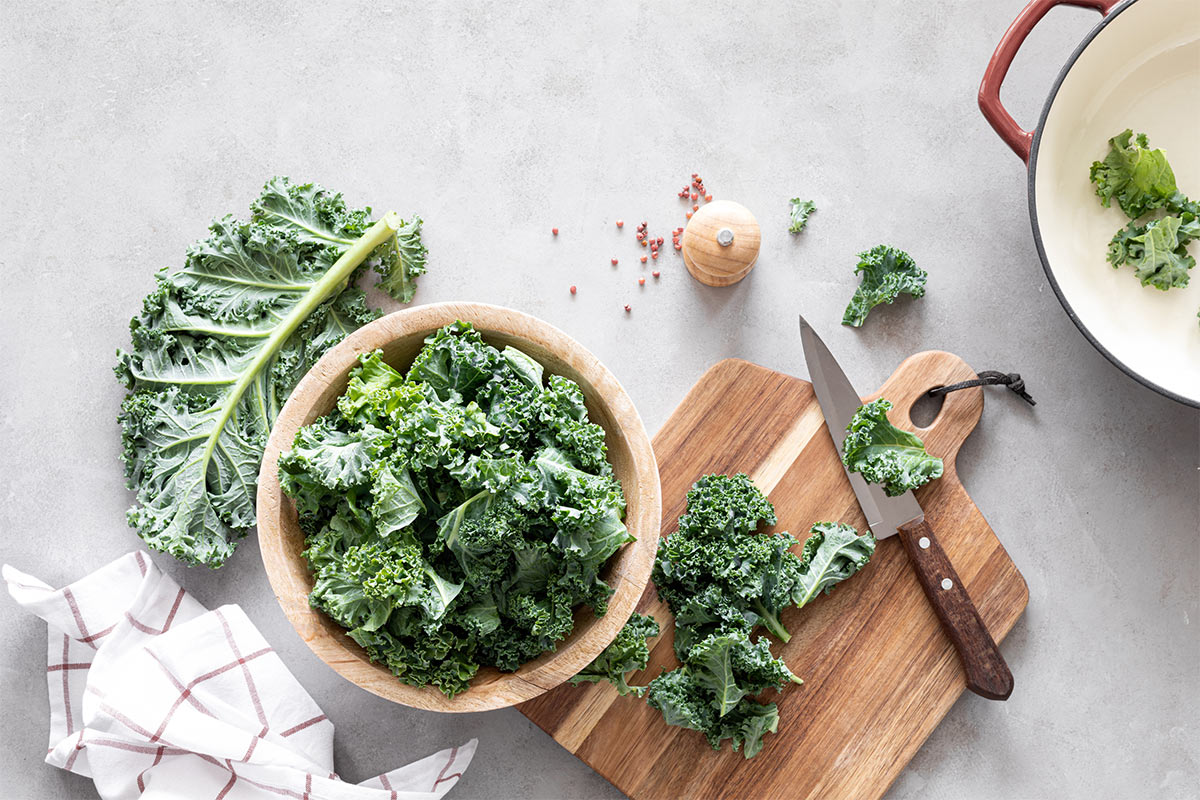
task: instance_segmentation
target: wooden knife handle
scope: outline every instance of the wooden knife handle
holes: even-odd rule
[[[920,582],[944,629],[958,651],[965,669],[968,688],[983,697],[996,700],[1007,700],[1013,689],[1013,677],[995,642],[989,633],[965,588],[927,522],[920,520],[900,526],[898,531]]]

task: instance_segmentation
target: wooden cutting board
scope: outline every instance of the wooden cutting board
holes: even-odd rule
[[[517,707],[529,718],[634,800],[669,798],[875,798],[883,794],[966,687],[960,662],[920,587],[897,536],[882,541],[870,563],[861,572],[809,606],[783,614],[792,641],[772,647],[806,683],[766,697],[779,703],[780,724],[757,757],[749,760],[728,750],[713,751],[700,733],[665,726],[659,713],[637,697],[620,697],[609,684],[565,685]],[[690,485],[702,474],[747,472],[775,503],[779,530],[790,530],[802,541],[815,521],[830,520],[866,527],[809,382],[742,361],[726,359],[713,367],[698,381],[653,440],[662,482],[664,536],[674,531]],[[907,411],[927,389],[976,376],[956,355],[930,350],[907,359],[877,393],[893,401],[892,423],[921,434],[930,452],[945,459],[944,476],[919,490],[916,496],[994,638],[1000,642],[1023,612],[1029,595],[1023,578],[959,481],[955,467],[956,452],[978,421],[983,407],[983,390],[974,388],[948,394],[938,417],[927,429],[917,429]],[[638,685],[677,664],[672,651],[672,617],[650,584],[637,608],[658,618],[664,634],[653,641],[649,669],[629,677]],[[1015,675],[1015,692],[1021,692],[1021,674]]]

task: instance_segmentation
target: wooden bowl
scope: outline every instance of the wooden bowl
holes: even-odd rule
[[[659,475],[650,440],[630,398],[613,375],[593,355],[560,330],[531,316],[501,307],[470,303],[442,303],[399,311],[363,326],[325,354],[295,388],[276,421],[264,452],[257,494],[258,535],[265,568],[276,598],[299,635],[322,660],[351,682],[378,695],[408,706],[434,711],[471,712],[500,708],[529,700],[564,682],[588,664],[611,642],[632,613],[649,580],[658,544],[661,507]],[[304,539],[292,500],[281,493],[277,464],[280,452],[289,449],[299,428],[330,412],[347,385],[348,376],[360,353],[381,349],[386,362],[401,370],[410,365],[427,335],[459,319],[472,323],[486,341],[499,348],[512,344],[542,363],[547,373],[565,376],[582,386],[590,419],[604,428],[609,457],[627,500],[626,525],[637,540],[624,546],[610,560],[601,576],[615,589],[606,615],[597,619],[587,607],[576,612],[574,632],[554,652],[546,653],[509,674],[482,667],[468,690],[451,699],[434,687],[414,687],[403,683],[384,667],[373,662],[337,623],[307,603],[313,580],[302,554]]]

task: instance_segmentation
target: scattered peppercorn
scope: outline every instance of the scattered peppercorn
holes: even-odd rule
[[[699,207],[698,203],[697,205],[693,205],[693,211],[698,211]]]
[[[644,255],[640,257],[641,264],[642,263],[646,263],[647,261],[647,256]]]
[[[557,227],[553,227],[555,228],[552,228],[552,235],[556,236],[559,234],[559,230]]]
[[[618,265],[618,258],[614,257],[611,260],[611,264],[614,266]]]
[[[652,276],[656,279],[660,277],[660,271],[656,270],[655,270],[653,271],[652,272]]]
[[[627,303],[624,307],[624,311],[627,313],[631,313],[631,306]]]
[[[644,286],[646,281],[644,277],[640,277],[639,276],[638,281],[639,286]]]
[[[623,228],[624,222],[624,221],[619,219],[617,220],[616,221],[616,226],[619,228]]]
[[[693,213],[692,211],[688,211],[685,216],[686,216],[687,219],[690,219],[692,217]]]
[[[569,287],[570,294],[575,295],[577,292],[577,288],[574,284]]]
[[[706,194],[704,198],[706,202],[711,202],[712,200],[712,195],[710,194]]]

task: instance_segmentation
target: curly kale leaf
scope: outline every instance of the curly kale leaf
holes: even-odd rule
[[[659,635],[660,630],[657,621],[651,616],[634,613],[606,649],[584,669],[569,680],[572,685],[593,682],[607,681],[613,684],[621,695],[635,694],[640,697],[647,691],[645,686],[630,686],[627,681],[627,673],[644,670],[648,663],[650,654],[648,640]]]
[[[402,303],[411,303],[416,291],[416,278],[427,272],[427,250],[422,239],[422,218],[415,216],[400,225],[395,234],[375,255],[378,260],[373,267],[380,276],[377,286]]]
[[[862,273],[862,282],[856,290],[843,315],[843,324],[858,327],[864,323],[871,309],[882,303],[892,304],[902,292],[918,299],[925,294],[927,273],[918,267],[906,252],[887,245],[878,245],[870,250],[859,254],[859,262],[854,270],[856,274]]]
[[[746,474],[738,474],[733,476],[719,475],[705,475],[697,481],[687,495],[687,513],[679,518],[679,528],[707,538],[724,537],[736,537],[753,532],[763,524],[772,525],[777,521],[773,506]]]
[[[875,551],[876,542],[870,531],[861,535],[851,526],[842,523],[828,522],[818,522],[812,527],[801,556],[801,565],[792,598],[795,604],[802,607],[823,592],[828,594],[834,585],[852,576],[864,566]]]
[[[1109,140],[1109,151],[1103,161],[1095,161],[1090,168],[1090,178],[1103,206],[1109,207],[1114,196],[1121,208],[1132,221],[1154,209],[1163,207],[1177,190],[1175,176],[1162,150],[1150,148],[1145,134],[1134,135],[1131,129],[1126,130]]]
[[[788,229],[789,233],[796,234],[800,233],[805,227],[811,213],[816,210],[815,203],[797,198],[792,198],[790,202],[790,224]]]
[[[782,688],[788,681],[799,684],[803,682],[790,672],[782,660],[774,658],[770,653],[768,640],[760,637],[752,644],[744,632],[713,635],[696,644],[688,654],[685,667],[699,686],[709,690],[718,717],[722,717],[734,708],[745,696],[757,693],[769,687]]]
[[[404,224],[392,213],[372,225],[369,209],[348,208],[341,197],[313,184],[294,184],[282,177],[268,181],[247,222],[227,216],[212,223],[208,237],[189,248],[183,270],[158,273],[156,289],[144,299],[142,312],[130,322],[132,349],[118,352],[117,375],[129,391],[120,411],[126,477],[137,498],[128,519],[148,545],[190,563],[220,566],[253,524],[257,474],[266,437],[281,407],[298,381],[325,351],[378,313],[368,308],[362,292],[351,286],[367,261],[388,264],[386,251]]]
[[[675,652],[682,659],[695,642],[708,635],[724,631],[749,631],[760,624],[786,643],[791,638],[780,617],[787,608],[800,607],[837,582],[854,574],[874,552],[874,541],[869,534],[859,537],[852,527],[820,522],[813,528],[801,556],[791,551],[799,543],[790,533],[756,534],[759,524],[776,522],[772,505],[745,475],[730,476],[712,475],[701,478],[689,493],[687,513],[679,519],[679,529],[661,542],[652,575],[659,594],[676,616]]]
[[[843,442],[843,463],[849,471],[859,473],[869,482],[881,485],[888,496],[896,496],[917,488],[943,474],[943,461],[927,453],[923,443],[916,435],[893,426],[888,420],[887,412],[893,405],[883,398],[859,407],[847,428],[847,435]]]
[[[731,749],[736,753],[741,746],[745,759],[751,759],[761,751],[765,734],[777,732],[779,719],[778,708],[774,702],[765,704],[743,699],[730,713],[718,720],[717,728],[714,734],[708,736],[710,743],[715,739],[718,744],[725,739],[731,740]]]
[[[800,683],[781,660],[771,656],[767,640],[760,638],[753,644],[745,631],[709,637],[694,646],[679,668],[664,673],[651,681],[647,689],[647,703],[662,713],[666,724],[703,732],[713,749],[719,749],[724,740],[731,739],[734,751],[742,747],[745,758],[751,758],[761,750],[763,735],[776,731],[778,716],[775,704],[763,705],[752,700],[747,696],[770,688],[781,689],[791,683]]]
[[[749,758],[761,750],[763,735],[775,731],[778,720],[777,707],[750,700],[750,696],[772,687],[778,689],[799,681],[780,659],[772,657],[767,638],[751,641],[751,632],[760,624],[785,641],[790,637],[780,618],[784,609],[802,606],[859,570],[875,551],[875,541],[869,533],[861,536],[850,526],[825,521],[814,525],[800,556],[790,550],[799,543],[788,533],[758,534],[759,525],[777,521],[771,503],[745,475],[702,477],[688,494],[687,513],[680,518],[678,530],[660,543],[652,577],[660,595],[675,615],[675,652],[682,665],[650,681],[647,698],[650,705],[662,712],[666,723],[702,731],[715,749],[727,738]]]
[[[1180,216],[1166,216],[1141,226],[1131,223],[1115,235],[1109,245],[1108,258],[1115,268],[1125,265],[1133,266],[1137,277],[1143,286],[1149,285],[1161,290],[1186,287],[1189,281],[1189,272],[1195,265],[1195,259],[1187,252],[1187,244],[1200,236],[1200,222],[1191,212],[1185,212]]]
[[[387,666],[400,680],[419,686],[434,685],[450,696],[465,690],[481,665],[510,671],[558,645],[573,630],[576,611],[583,605],[603,616],[612,591],[599,574],[615,551],[632,539],[623,522],[625,497],[605,458],[602,429],[588,421],[580,387],[559,376],[544,376],[541,366],[518,350],[497,351],[468,324],[460,322],[433,333],[405,374],[385,363],[381,352],[363,353],[334,412],[301,429],[279,463],[282,489],[293,498],[306,539],[305,555],[316,579],[310,602],[344,626],[371,658]]]

